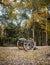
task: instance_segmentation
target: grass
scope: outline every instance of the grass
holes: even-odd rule
[[[50,64],[50,58],[47,56],[47,54],[50,54],[50,46],[48,46],[46,47],[46,46],[43,46],[43,47],[38,47],[38,49],[37,50],[30,50],[26,52],[26,51],[17,49],[17,47],[0,47],[0,64],[1,62],[8,62],[8,63],[11,63],[12,62],[13,63],[13,61],[16,63],[17,62],[20,63],[20,62],[18,62],[19,59],[22,62],[23,61],[25,63],[25,62],[28,62],[29,63],[29,62],[34,62],[37,63],[37,65],[49,65]],[[15,61],[17,61],[15,62]],[[33,64],[34,65],[34,64]]]

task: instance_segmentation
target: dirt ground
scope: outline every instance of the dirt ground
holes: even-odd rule
[[[37,46],[36,48],[38,49],[34,50],[33,49],[31,50],[26,51],[22,50],[20,50],[16,47],[0,47],[0,65],[50,65],[50,46]]]

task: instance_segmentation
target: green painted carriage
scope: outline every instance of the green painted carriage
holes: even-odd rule
[[[17,47],[20,49],[29,50],[33,48],[34,48],[34,44],[33,40],[27,40],[24,38],[20,38],[17,42]]]

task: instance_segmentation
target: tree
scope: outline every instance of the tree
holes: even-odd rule
[[[49,6],[50,3],[50,0],[44,0],[42,1],[42,0],[21,0],[19,1],[19,0],[0,0],[0,3],[1,5],[0,6],[3,7],[3,10],[2,11],[4,11],[4,13],[2,12],[3,14],[0,16],[0,18],[3,23],[2,23],[2,26],[1,27],[2,27],[2,31],[3,33],[2,34],[3,36],[5,36],[3,35],[5,32],[4,31],[6,29],[7,30],[8,29],[9,31],[7,32],[8,33],[8,36],[11,31],[12,33],[10,36],[15,37],[14,32],[15,32],[16,35],[18,33],[18,35],[17,36],[19,39],[20,37],[25,37],[26,36],[26,39],[27,37],[32,37],[32,35],[31,36],[29,36],[30,35],[30,33],[32,34],[33,31],[33,39],[35,34],[34,33],[35,31],[34,31],[34,28],[36,26],[35,24],[35,22],[38,22],[39,25],[44,32],[46,32],[46,28],[45,27],[46,27],[45,21],[46,21],[46,12],[45,12],[45,8],[47,8]],[[49,28],[50,25],[48,24],[47,28],[48,27],[48,30],[50,30]],[[36,30],[38,30],[38,32],[39,32],[38,24]],[[20,23],[20,25],[16,23]],[[9,23],[10,23],[10,26],[9,26]],[[23,28],[20,28],[22,26]],[[9,29],[9,27],[11,28]],[[13,28],[13,30],[11,30]],[[17,28],[19,28],[19,30]],[[19,31],[21,31],[20,33]],[[12,23],[9,22],[12,22]],[[39,34],[39,33],[36,33]],[[23,22],[25,22],[23,23]],[[14,25],[14,24],[16,24]],[[20,26],[18,27],[18,26]],[[16,28],[14,29],[14,28]],[[32,31],[30,32],[30,31]],[[2,9],[2,8],[1,8]],[[13,22],[14,22],[14,23]],[[12,23],[13,23],[13,24]],[[12,26],[12,27],[11,26]],[[24,35],[25,34],[25,35]],[[28,35],[28,36],[27,35]]]

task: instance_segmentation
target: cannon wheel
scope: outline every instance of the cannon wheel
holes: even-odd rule
[[[24,43],[24,50],[31,50],[32,48],[30,44],[26,43]]]
[[[24,49],[24,45],[21,46],[23,47],[20,46],[18,42],[17,41],[17,45],[18,49]]]

